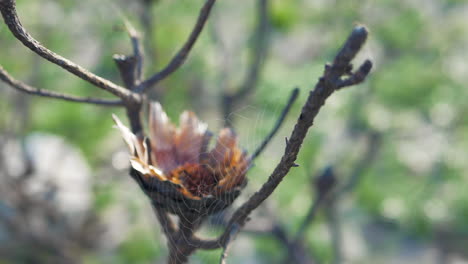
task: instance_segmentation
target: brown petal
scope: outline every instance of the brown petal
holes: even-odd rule
[[[199,162],[200,158],[200,152],[202,149],[204,141],[204,136],[206,132],[207,128],[206,124],[199,121],[199,120],[193,112],[185,111],[180,115],[180,129],[179,129],[176,137],[175,142],[177,153],[177,159],[179,164],[184,164],[190,162],[195,163]]]
[[[217,188],[214,192],[219,195],[234,188],[243,184],[245,180],[245,176],[250,165],[250,161],[248,157],[246,152],[242,151],[237,147],[225,155],[225,159],[222,164],[218,164],[220,165],[219,171],[222,171],[224,177],[220,180]]]
[[[177,166],[177,162],[175,154],[175,150],[174,139],[175,129],[173,124],[169,120],[168,116],[163,110],[161,106],[158,102],[150,103],[150,114],[149,119],[150,135],[152,151],[154,154],[155,160],[152,162],[154,163],[165,172],[168,172]]]
[[[225,160],[225,156],[229,150],[235,148],[237,143],[237,138],[235,133],[232,129],[228,128],[225,128],[220,131],[215,148],[211,151],[211,154],[212,162],[217,163],[221,163]]]

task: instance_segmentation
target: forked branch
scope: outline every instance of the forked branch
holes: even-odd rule
[[[217,0],[207,0],[201,10],[199,16],[195,25],[192,31],[184,45],[182,47],[166,66],[160,71],[156,73],[146,80],[139,85],[136,90],[138,92],[145,92],[160,81],[166,78],[180,67],[185,61],[188,55],[195,43],[203,29],[209,16],[213,6]]]
[[[310,94],[304,106],[286,146],[283,157],[274,170],[264,185],[240,207],[235,211],[222,235],[217,240],[207,241],[202,245],[209,249],[224,247],[231,239],[232,229],[237,226],[243,227],[250,213],[254,210],[265,200],[269,197],[287,174],[291,168],[295,166],[295,161],[307,132],[312,125],[315,118],[328,97],[339,87],[342,77],[349,74],[351,68],[350,63],[367,39],[368,32],[365,27],[359,26],[354,29],[341,49],[336,56],[331,65],[326,65],[324,73]],[[366,76],[369,72],[372,64],[368,59],[361,67],[365,69]]]
[[[86,69],[46,48],[38,41],[31,36],[22,25],[16,11],[16,0],[0,0],[0,11],[6,24],[13,35],[31,50],[43,58],[61,67],[69,72],[86,81],[117,96],[123,100],[127,101],[138,102],[141,100],[140,96],[108,80],[98,76],[92,73]]]

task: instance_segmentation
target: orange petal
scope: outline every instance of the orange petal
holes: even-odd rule
[[[225,156],[229,150],[235,148],[237,143],[237,137],[233,130],[229,128],[225,128],[220,131],[215,148],[211,151],[211,157],[215,163],[221,163],[225,160]]]

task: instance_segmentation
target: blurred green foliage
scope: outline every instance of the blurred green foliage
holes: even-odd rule
[[[323,109],[310,132],[297,162],[301,167],[293,169],[271,198],[280,219],[293,234],[315,197],[309,180],[325,166],[331,165],[337,168],[340,183],[345,182],[361,152],[362,137],[371,130],[382,134],[383,143],[376,159],[362,175],[362,179],[341,208],[343,214],[355,216],[341,219],[345,229],[352,223],[365,231],[369,223],[390,223],[396,242],[399,236],[418,237],[428,240],[441,228],[459,232],[467,232],[468,212],[467,180],[468,134],[468,91],[466,87],[468,72],[466,49],[468,30],[465,23],[468,7],[467,1],[314,1],[304,0],[286,1],[272,0],[270,12],[271,21],[270,52],[258,86],[249,99],[233,113],[237,131],[246,149],[251,151],[258,145],[274,123],[292,88],[299,85],[301,95],[285,125],[249,174],[250,183],[245,195],[250,194],[264,182],[281,155],[285,137],[289,135],[301,105],[323,70],[324,63],[330,60],[355,24],[360,23],[367,25],[371,32],[370,38],[356,64],[369,56],[376,66],[365,84],[335,94]],[[138,1],[88,1],[18,1],[18,8],[25,27],[47,47],[82,64],[99,75],[120,83],[111,55],[117,53],[130,53],[131,47],[122,26],[125,16],[142,32],[144,28],[140,21],[141,12]],[[160,99],[173,121],[184,109],[196,109],[215,131],[222,123],[218,103],[223,85],[220,75],[224,56],[219,49],[215,31],[216,22],[230,35],[230,47],[237,56],[232,56],[228,88],[241,81],[247,65],[251,33],[254,27],[254,0],[241,5],[234,1],[219,1],[209,24],[183,67],[157,88],[162,91]],[[0,108],[5,116],[0,119],[0,129],[6,130],[17,116],[17,97],[25,97],[29,113],[25,134],[38,131],[60,135],[81,149],[94,171],[99,172],[104,160],[109,165],[113,153],[122,143],[112,126],[111,113],[124,117],[123,110],[57,101],[17,94],[0,82]],[[0,64],[17,78],[38,87],[85,96],[106,97],[105,93],[38,58],[12,37],[5,27],[0,26]],[[161,1],[148,10],[154,19],[151,50],[154,57],[145,57],[146,73],[150,74],[163,66],[180,47],[192,28],[202,1]],[[150,263],[165,256],[165,242],[155,237],[153,231],[159,228],[151,218],[136,225],[115,251],[112,263]],[[321,213],[307,233],[308,246],[317,258],[327,263],[334,257],[329,240],[322,234],[326,220]],[[118,197],[123,186],[101,182],[95,193],[95,208],[101,213],[123,198]],[[278,243],[268,238],[254,238],[257,263],[273,263],[284,254]],[[197,253],[193,258],[201,263],[215,263],[219,257],[219,251]],[[364,263],[376,257],[370,250],[360,263]],[[92,256],[88,263],[102,263],[104,258]],[[245,260],[234,252],[233,259]],[[228,23],[220,23],[226,15]],[[142,209],[131,211],[140,215]]]

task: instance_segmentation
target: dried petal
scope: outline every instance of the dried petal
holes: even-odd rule
[[[204,141],[204,136],[206,132],[207,128],[206,124],[199,121],[194,112],[184,111],[180,117],[180,128],[176,136],[175,142],[177,153],[177,159],[180,164],[184,164],[190,162],[194,163],[194,162],[198,163],[200,159],[200,154]]]
[[[211,159],[212,157],[214,163],[219,163],[223,162],[227,151],[235,147],[237,143],[237,139],[236,135],[232,129],[228,128],[223,128],[220,132],[215,148],[211,151]]]
[[[151,103],[150,108],[149,124],[150,132],[150,140],[143,141],[136,136],[114,116],[115,121],[132,153],[131,164],[134,170],[140,175],[142,180],[150,180],[154,190],[146,190],[155,195],[154,197],[166,197],[170,192],[161,191],[166,187],[186,198],[174,197],[170,198],[174,202],[185,199],[198,200],[206,198],[211,200],[215,197],[237,197],[238,193],[232,191],[239,187],[244,186],[246,173],[250,165],[250,161],[246,154],[237,145],[237,136],[231,128],[225,128],[221,130],[215,146],[209,153],[207,148],[212,135],[207,129],[207,125],[199,120],[193,112],[185,111],[180,115],[180,127],[176,130],[159,103]],[[161,206],[166,202],[159,200]],[[159,180],[154,183],[154,179]],[[157,184],[161,184],[158,189]],[[225,203],[221,201],[220,205]]]
[[[145,154],[145,151],[141,140],[138,139],[136,135],[135,135],[125,126],[123,124],[118,118],[117,116],[113,114],[112,117],[117,127],[120,131],[132,155],[135,155],[141,158],[143,158]]]
[[[177,167],[176,152],[175,154],[174,136],[175,128],[170,122],[167,115],[163,110],[161,106],[158,102],[155,102],[150,104],[150,115],[149,119],[150,135],[152,150],[154,154],[157,165],[160,168],[166,173]]]

